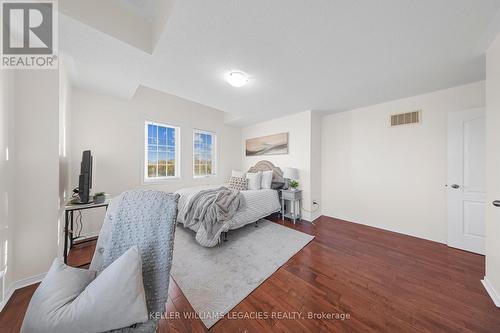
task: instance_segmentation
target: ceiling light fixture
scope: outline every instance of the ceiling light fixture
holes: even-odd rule
[[[231,86],[236,87],[241,87],[248,83],[249,79],[247,74],[243,72],[239,71],[232,71],[228,73],[227,72],[226,79],[227,81]]]

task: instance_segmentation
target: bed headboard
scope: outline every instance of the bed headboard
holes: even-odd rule
[[[252,173],[260,171],[273,171],[273,178],[272,182],[275,183],[279,183],[284,184],[283,172],[282,171],[279,167],[275,166],[272,162],[265,160],[263,160],[258,162],[253,166],[249,168],[248,172]]]

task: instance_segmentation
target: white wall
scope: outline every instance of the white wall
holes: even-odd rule
[[[494,291],[489,294],[496,294],[496,301],[500,306],[500,208],[495,208],[490,204],[495,200],[500,200],[500,116],[500,33],[487,51],[486,90],[487,120],[487,202],[486,247],[486,279],[491,285]]]
[[[311,166],[310,176],[311,174],[311,205],[309,206],[311,211],[311,220],[315,219],[321,215],[322,199],[322,178],[321,180],[322,172],[322,156],[321,127],[322,127],[321,123],[322,119],[321,115],[315,112],[311,112],[311,146],[310,150]],[[314,201],[318,204],[313,206],[312,201]]]
[[[52,70],[44,71],[36,70],[12,71],[0,71],[0,134],[0,181],[1,199],[0,210],[1,220],[0,224],[1,258],[0,270],[7,268],[7,274],[2,287],[2,294],[5,299],[0,301],[0,309],[14,289],[34,282],[46,273],[53,260],[58,254],[58,240],[62,231],[58,229],[59,191],[59,95],[59,72]],[[6,152],[8,147],[8,159]]]
[[[446,180],[446,148],[447,112],[485,106],[485,82],[478,82],[472,84],[340,113],[324,116],[322,120],[322,214],[440,242],[446,243],[447,233],[445,184]],[[389,118],[391,114],[408,112],[422,109],[422,123],[414,126],[404,126],[393,128],[389,127]]]
[[[57,242],[58,242],[58,253],[62,255],[63,251],[64,237],[64,208],[66,203],[70,198],[72,193],[71,154],[70,136],[71,130],[71,114],[70,110],[71,104],[71,86],[66,68],[61,62],[59,66],[59,115],[58,113],[59,123],[58,131],[59,137],[59,215],[58,226],[59,234]]]
[[[14,133],[13,129],[14,117],[14,71],[0,70],[0,274],[4,278],[0,277],[0,305],[3,301],[9,288],[13,281],[14,265],[14,230],[15,226],[14,219],[13,200],[15,193],[13,180],[14,172],[14,168],[12,159],[14,147]]]
[[[15,186],[15,194],[13,201],[15,216],[15,222],[14,261],[15,265],[14,280],[19,280],[46,272],[53,260],[57,255],[57,240],[59,236],[58,224],[59,164],[59,71],[31,70],[16,71],[15,78],[15,147],[13,153],[13,159],[15,166],[14,182]]]
[[[314,161],[311,158],[311,146],[313,142],[317,143],[317,136],[313,140],[311,135],[314,121],[315,127],[318,123],[317,118],[313,121],[313,111],[306,111],[289,116],[271,120],[242,128],[242,145],[241,149],[243,171],[247,170],[261,160],[268,160],[280,168],[289,167],[293,167],[299,169],[299,187],[303,192],[303,203],[304,209],[302,213],[306,220],[311,220],[317,216],[319,212],[317,212],[313,215],[310,213],[312,205],[312,201],[319,201],[321,198],[312,196],[311,182],[311,164],[315,161],[318,162],[318,157],[316,153]],[[289,153],[282,155],[245,156],[245,145],[246,139],[275,134],[289,132]],[[316,177],[314,182],[317,183]]]
[[[127,190],[140,187],[152,188],[168,191],[174,191],[182,187],[225,183],[228,179],[232,169],[239,169],[241,165],[240,151],[241,147],[241,129],[224,125],[224,112],[145,87],[140,87],[132,100],[116,98],[75,88],[72,92],[71,105],[71,147],[73,188],[77,185],[82,150],[91,149],[95,160],[94,191],[102,191],[115,195]],[[181,127],[181,180],[169,180],[154,184],[143,184],[144,136],[144,125],[146,120],[170,124]],[[193,153],[192,144],[193,129],[200,129],[215,132],[217,136],[218,150],[217,176],[208,178],[193,179],[192,165]],[[83,232],[90,233],[98,231],[103,215],[89,213],[85,221],[89,228]]]

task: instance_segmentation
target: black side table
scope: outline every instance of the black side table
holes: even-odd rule
[[[69,250],[73,247],[74,244],[79,244],[91,241],[97,239],[97,237],[89,237],[79,241],[75,242],[76,237],[74,237],[74,212],[79,211],[104,207],[107,210],[110,200],[108,198],[105,202],[97,204],[93,203],[83,204],[69,204],[65,206],[65,215],[64,238],[64,254],[63,252],[64,259],[64,263],[67,264],[67,259]]]

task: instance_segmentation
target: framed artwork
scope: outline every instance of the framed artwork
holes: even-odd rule
[[[284,154],[288,154],[288,133],[281,133],[277,134],[259,137],[246,140],[246,156],[276,155]]]

